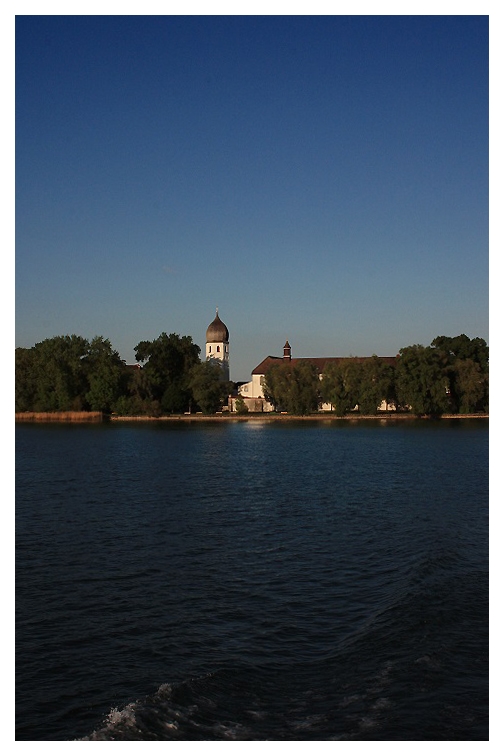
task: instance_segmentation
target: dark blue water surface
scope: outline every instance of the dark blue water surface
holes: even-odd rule
[[[17,467],[17,740],[488,740],[488,423],[484,420],[384,423],[375,422],[231,423],[118,423],[98,425],[20,425],[16,427]]]

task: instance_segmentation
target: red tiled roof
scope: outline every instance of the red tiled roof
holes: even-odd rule
[[[339,363],[351,361],[363,362],[372,358],[368,357],[336,357],[314,358],[293,358],[290,360],[280,357],[268,356],[252,371],[252,375],[263,375],[267,372],[269,368],[276,364],[280,364],[287,361],[294,365],[300,362],[308,362],[315,365],[319,373],[323,373],[327,363]],[[377,358],[391,365],[396,363],[396,357],[379,357]]]
[[[266,373],[269,368],[274,364],[283,362],[283,358],[280,357],[268,356],[252,371],[252,375],[254,374],[258,374],[262,375]]]

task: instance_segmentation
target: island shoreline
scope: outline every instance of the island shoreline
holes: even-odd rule
[[[334,422],[338,421],[357,422],[363,421],[398,422],[421,420],[448,420],[489,419],[489,414],[445,414],[438,416],[421,416],[405,413],[386,413],[375,415],[362,415],[358,414],[339,416],[329,412],[309,415],[295,415],[284,413],[275,413],[239,414],[226,412],[210,415],[199,413],[156,416],[139,415],[129,416],[109,415],[99,412],[29,412],[15,413],[15,422],[48,423],[93,423],[116,422],[184,422],[278,422]]]

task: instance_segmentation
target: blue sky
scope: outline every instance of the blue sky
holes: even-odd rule
[[[55,334],[104,335],[128,362],[134,361],[134,345],[164,331],[190,335],[201,348],[216,307],[230,331],[231,379],[244,381],[267,354],[280,354],[287,338],[295,356],[395,355],[401,347],[461,333],[488,339],[488,18],[479,16],[21,16],[16,23],[16,346],[28,347]]]

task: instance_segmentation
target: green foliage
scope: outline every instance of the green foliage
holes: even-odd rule
[[[482,367],[488,366],[489,358],[489,348],[485,341],[481,338],[470,339],[464,333],[456,337],[437,336],[432,342],[431,346],[439,351],[444,357],[448,361],[469,359]]]
[[[113,350],[109,340],[97,336],[91,341],[86,355],[82,361],[86,372],[89,389],[84,396],[91,410],[110,412],[112,407],[124,391],[126,386],[126,380],[125,367],[117,351]]]
[[[157,401],[164,412],[177,412],[186,411],[191,401],[191,392],[189,388],[189,381],[192,368],[199,363],[200,348],[192,340],[190,336],[180,336],[174,333],[168,335],[163,332],[155,341],[143,341],[135,346],[135,358],[140,362],[146,362],[142,372],[142,386],[133,387],[139,390],[138,395],[144,400]]]
[[[16,406],[23,406],[23,410],[28,409],[35,411],[61,411],[86,409],[85,394],[87,387],[87,377],[83,359],[86,355],[89,347],[89,342],[84,338],[74,335],[51,338],[37,344],[31,349],[20,352],[16,367]],[[32,407],[26,407],[28,400]]]
[[[395,403],[395,371],[393,366],[382,360],[376,356],[363,360],[360,364],[360,380],[357,393],[357,402],[359,410],[362,414],[377,414],[379,407],[384,400],[389,404]]]
[[[16,348],[15,353],[15,406],[16,412],[33,411],[35,406],[38,386],[38,368],[34,350],[25,348]]]
[[[224,404],[232,385],[223,381],[220,366],[199,362],[199,348],[189,336],[162,333],[157,340],[140,342],[135,348],[136,358],[147,364],[142,368],[126,367],[107,339],[97,336],[90,341],[75,335],[58,336],[40,342],[30,349],[18,348],[15,353],[16,387],[16,412],[35,411],[95,410],[130,415],[140,414],[158,416],[163,413],[188,411],[194,402],[205,412],[214,412]],[[343,415],[358,406],[362,413],[376,413],[383,399],[419,414],[436,415],[446,412],[488,412],[489,396],[489,349],[482,338],[469,339],[465,334],[455,337],[437,336],[429,347],[415,345],[403,348],[394,368],[376,356],[366,359],[348,358],[327,365],[321,382],[315,366],[309,361],[280,361],[269,370],[265,378],[265,398],[276,408],[295,414],[308,414],[317,410],[321,400],[330,403],[338,414]],[[242,398],[236,402],[239,413],[249,411]]]
[[[221,367],[206,361],[194,366],[191,370],[188,384],[195,402],[203,413],[212,414],[220,410],[227,400],[233,385],[231,382],[221,380],[222,374]]]
[[[456,337],[437,336],[432,342],[430,347],[415,345],[400,350],[400,358],[397,364],[397,388],[399,401],[404,406],[409,406],[417,414],[439,415],[445,412],[464,413],[488,411],[489,373],[489,350],[485,341],[480,338],[469,339],[464,333]]]
[[[425,415],[438,416],[450,410],[449,390],[446,372],[442,357],[436,349],[419,345],[415,345],[401,349],[396,371],[396,384],[399,403],[403,406],[411,408],[412,412],[418,415]]]
[[[458,411],[462,413],[471,413],[483,411],[488,413],[489,397],[489,389],[488,370],[484,371],[480,364],[471,359],[456,360],[453,366],[451,373],[454,400],[457,404]]]
[[[395,376],[394,367],[374,355],[373,357],[364,359],[350,358],[342,360],[336,363],[328,363],[324,372],[322,383],[322,393],[324,401],[331,404],[337,414],[342,416],[357,407],[362,414],[376,414],[383,400],[393,404],[395,397]]]
[[[146,366],[147,372],[154,376],[158,375],[170,381],[176,381],[189,372],[193,366],[199,362],[200,347],[193,342],[191,336],[181,336],[172,332],[169,336],[163,332],[155,341],[142,341],[135,348],[135,358],[140,362],[148,361]]]
[[[266,399],[277,409],[284,410],[290,414],[303,415],[317,411],[320,404],[320,381],[318,371],[313,364],[307,360],[294,363],[287,361],[272,366],[268,371],[265,377],[264,394]]]
[[[357,401],[359,378],[359,370],[357,364],[349,359],[338,363],[328,363],[325,369],[322,382],[322,395],[324,402],[331,404],[335,412],[340,416],[344,415],[356,406]]]
[[[239,395],[236,400],[235,405],[236,411],[238,415],[243,415],[248,413],[249,409],[243,398]]]
[[[55,337],[36,344],[32,349],[16,349],[16,411],[46,411],[91,410],[108,412],[125,388],[125,368],[117,352],[112,349],[109,341],[97,336],[90,342],[86,339],[74,335]]]
[[[174,381],[169,383],[162,396],[160,404],[164,413],[177,413],[182,411],[186,411],[189,407],[191,402],[191,397],[188,389],[182,389],[182,381],[176,382]]]
[[[122,416],[149,415],[150,413],[150,404],[145,403],[136,396],[122,395],[114,403],[111,410],[116,414]]]
[[[135,399],[135,407],[144,406],[147,412],[151,402],[153,401],[153,396],[149,376],[145,368],[135,367],[130,369],[127,388],[130,396]]]
[[[489,398],[489,350],[485,341],[480,338],[469,339],[465,334],[453,338],[441,336],[433,340],[432,346],[438,352],[444,368],[448,386],[452,411],[461,413],[488,412]]]

